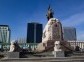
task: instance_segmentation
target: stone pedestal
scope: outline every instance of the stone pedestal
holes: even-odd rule
[[[7,54],[8,58],[19,58],[20,56],[20,54],[19,56],[20,52],[8,52]]]
[[[53,51],[54,57],[64,57],[64,51]]]

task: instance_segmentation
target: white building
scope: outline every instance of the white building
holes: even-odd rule
[[[10,43],[10,30],[8,25],[0,25],[0,42],[3,43]]]
[[[76,46],[79,46],[81,50],[83,50],[84,52],[84,41],[67,41],[71,43],[69,44],[75,49]]]

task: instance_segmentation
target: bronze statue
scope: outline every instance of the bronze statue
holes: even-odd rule
[[[51,18],[53,18],[53,14],[54,14],[51,8],[50,9],[50,5],[49,4],[48,11],[47,15],[46,15],[48,20]]]

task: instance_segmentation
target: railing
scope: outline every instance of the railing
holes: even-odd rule
[[[83,50],[84,52],[84,41],[67,41],[71,43],[69,44],[74,47],[74,50],[76,46],[79,46],[82,52]]]
[[[39,43],[19,43],[19,46],[24,49],[30,49],[35,50],[33,49],[37,48],[37,44]],[[10,48],[10,44],[8,43],[3,43],[5,44],[0,43],[1,47],[0,49],[2,49],[6,51],[8,51]]]
[[[30,49],[35,50],[33,49],[37,48],[38,43],[19,43],[19,46],[24,49]],[[82,51],[84,51],[84,41],[67,41],[71,43],[70,44],[73,48],[74,46],[74,50],[76,46],[79,46]],[[0,49],[2,49],[8,51],[10,47],[10,44],[8,43],[0,43]]]

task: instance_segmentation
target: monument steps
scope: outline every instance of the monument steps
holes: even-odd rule
[[[64,58],[56,58],[44,57],[40,57],[38,58],[15,58],[7,59],[3,59],[2,62],[4,62],[11,61],[9,62],[14,61],[21,61],[19,62],[27,61],[31,61],[33,62],[38,61],[36,62],[40,61],[38,62],[47,61],[56,60],[57,61],[61,60],[65,59],[63,60],[68,59],[64,57]]]
[[[72,57],[78,57],[76,56],[80,57],[84,57],[84,52],[74,52],[71,54],[68,55]]]
[[[59,57],[55,58],[51,57],[41,57],[37,58],[12,58],[6,59],[2,59],[1,62],[84,62],[84,58],[77,57],[79,58],[75,57]]]
[[[28,57],[30,58],[5,58],[0,61],[1,62],[84,62],[84,55],[80,55],[83,54],[84,54],[83,52],[73,52],[73,53],[71,57],[55,57],[57,58],[52,57],[48,57],[47,56],[45,57],[44,57],[40,56],[42,57],[34,56],[29,57],[31,56]],[[42,53],[38,53],[41,55],[47,55],[52,53],[50,52],[46,52]]]

